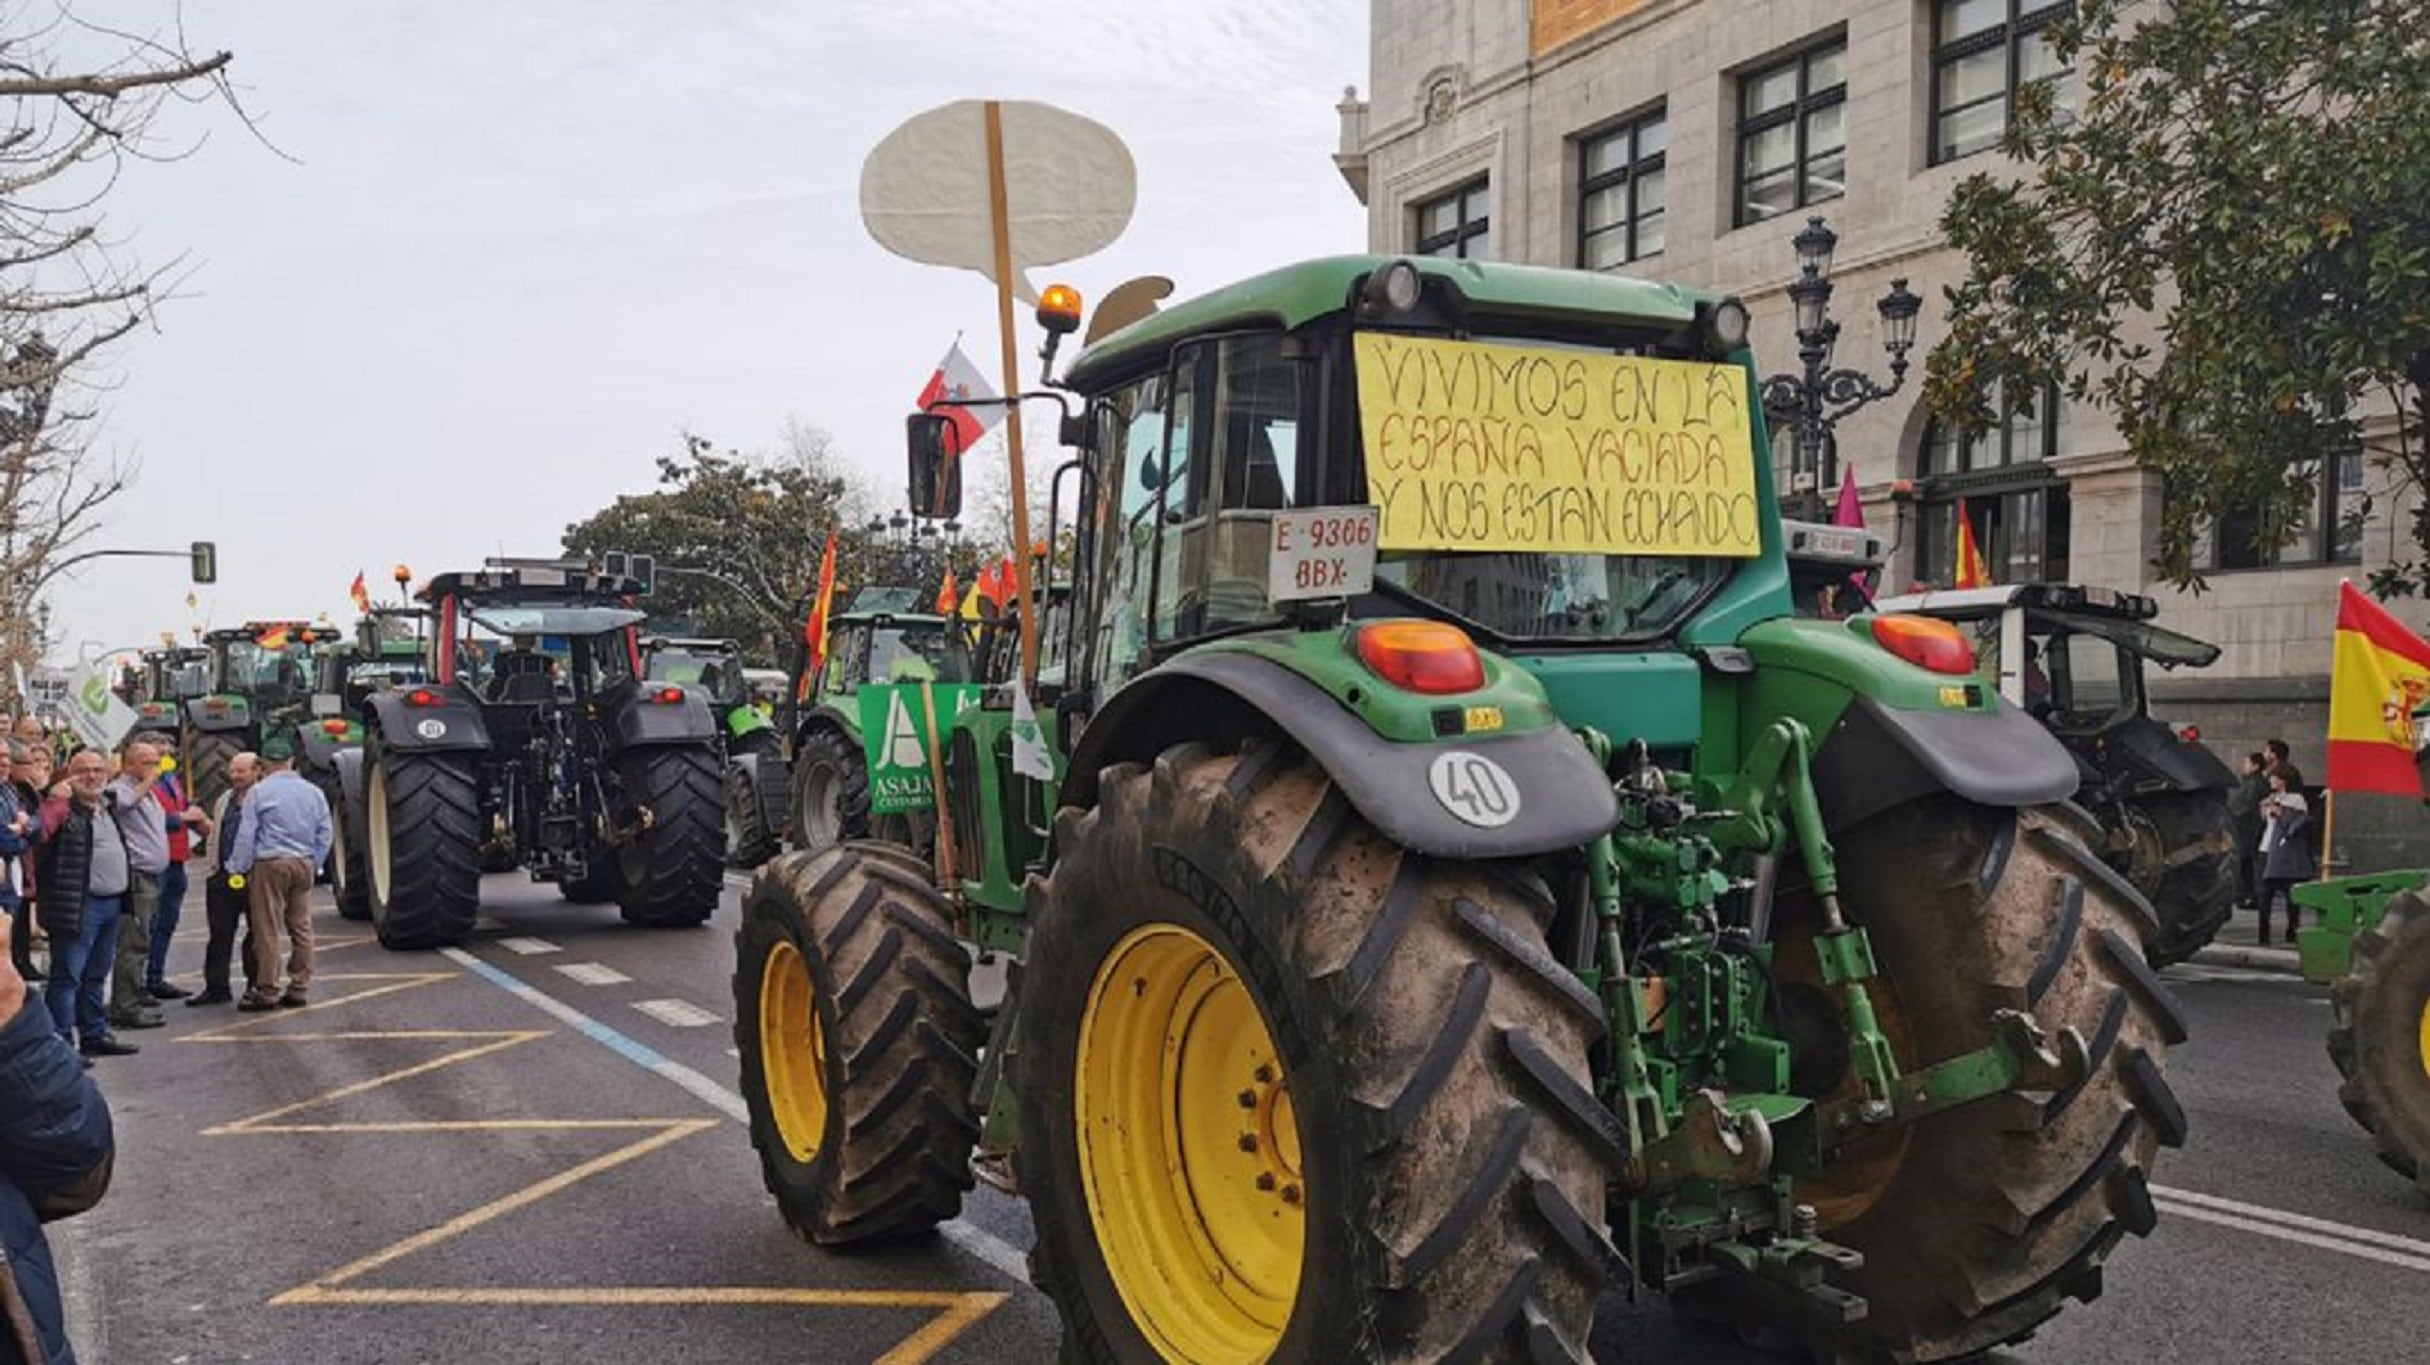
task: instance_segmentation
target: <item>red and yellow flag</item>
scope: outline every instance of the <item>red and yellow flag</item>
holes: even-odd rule
[[[2418,797],[2423,794],[2415,756],[2413,714],[2430,696],[2430,645],[2349,582],[2342,583],[2335,635],[2329,721],[2326,785],[2333,790],[2378,792]]]
[[[256,643],[263,649],[275,651],[286,649],[290,642],[290,628],[282,624],[267,628],[257,636]]]
[[[369,612],[371,604],[364,572],[359,570],[350,587],[349,594],[355,608],[359,612]]]
[[[823,667],[826,658],[829,616],[835,583],[837,546],[836,533],[831,529],[825,545],[813,605],[804,629],[804,637],[809,651],[810,671],[814,672]]]
[[[934,605],[935,614],[946,616],[953,615],[960,601],[961,595],[954,569],[949,565],[946,569],[943,581]]]
[[[1956,558],[1953,587],[1961,589],[1991,586],[1992,581],[1966,514],[1965,504],[1961,498],[1956,507]]]

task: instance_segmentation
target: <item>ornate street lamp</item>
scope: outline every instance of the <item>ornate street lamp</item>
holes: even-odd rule
[[[1795,436],[1789,486],[1781,492],[1784,516],[1816,520],[1824,516],[1826,487],[1836,475],[1834,430],[1838,422],[1867,404],[1898,392],[1903,385],[1923,299],[1908,290],[1906,278],[1897,278],[1877,305],[1892,378],[1886,386],[1859,371],[1830,365],[1841,325],[1828,315],[1834,287],[1829,277],[1837,237],[1817,215],[1791,241],[1799,262],[1798,273],[1787,289],[1793,308],[1801,372],[1777,374],[1764,380],[1761,401],[1774,426],[1789,425]]]

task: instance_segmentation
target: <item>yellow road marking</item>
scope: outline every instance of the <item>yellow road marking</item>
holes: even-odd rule
[[[508,1131],[648,1131],[648,1135],[389,1245],[269,1300],[271,1306],[360,1305],[592,1306],[613,1307],[671,1305],[805,1307],[924,1310],[935,1315],[876,1360],[876,1365],[923,1365],[1009,1298],[998,1291],[830,1290],[791,1286],[467,1287],[354,1288],[348,1282],[554,1196],[583,1181],[721,1124],[721,1119],[504,1119],[278,1123],[273,1120],[551,1036],[549,1030],[349,1030],[298,1033],[258,1031],[265,1025],[317,1011],[452,979],[460,973],[446,972],[322,974],[319,981],[372,981],[386,984],[181,1037],[175,1041],[228,1044],[412,1041],[464,1042],[469,1046],[238,1120],[203,1129],[202,1136],[337,1134],[447,1134]]]

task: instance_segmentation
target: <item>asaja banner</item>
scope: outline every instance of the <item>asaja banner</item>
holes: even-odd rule
[[[873,814],[890,814],[934,810],[936,799],[930,759],[930,743],[945,744],[953,718],[965,709],[979,704],[982,687],[977,684],[911,684],[864,684],[858,690],[858,702]],[[928,711],[933,705],[933,732]]]
[[[1749,557],[1759,553],[1761,529],[1748,381],[1743,370],[1726,365],[1365,333],[1354,339],[1370,502],[1381,510],[1381,549]]]

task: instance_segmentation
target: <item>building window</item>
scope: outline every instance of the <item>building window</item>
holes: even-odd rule
[[[1932,160],[1937,164],[1995,147],[2009,125],[2015,92],[2041,81],[2059,80],[2052,92],[2064,117],[2069,93],[2065,68],[2052,46],[2049,24],[2072,9],[2071,0],[1934,0]]]
[[[2192,558],[2197,567],[2220,570],[2358,563],[2361,558],[2361,529],[2353,517],[2363,498],[2364,457],[2358,449],[2326,462],[2310,461],[2296,467],[2308,479],[2316,479],[2308,515],[2287,541],[2275,546],[2262,543],[2266,534],[2261,504],[2224,510],[2215,522],[2198,532]]]
[[[1588,269],[1609,269],[1661,252],[1665,243],[1667,121],[1664,111],[1658,110],[1580,140],[1580,265]]]
[[[1966,434],[1936,422],[1926,428],[1920,459],[1915,575],[1919,584],[1950,586],[1956,577],[1957,518],[1962,508],[1992,581],[2003,583],[2065,580],[2069,563],[2070,513],[2067,485],[2053,473],[2048,462],[2064,449],[2067,408],[2055,387],[2045,387],[2036,399],[1992,427]],[[1995,413],[2003,407],[1995,390],[1991,404]]]
[[[1740,77],[1737,223],[1742,226],[1842,195],[1845,190],[1846,42],[1838,37]]]
[[[1487,178],[1481,178],[1416,205],[1418,255],[1474,259],[1492,259]]]

